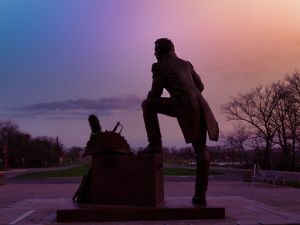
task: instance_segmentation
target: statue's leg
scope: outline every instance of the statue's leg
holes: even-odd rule
[[[161,152],[162,150],[161,134],[159,124],[158,118],[157,114],[159,113],[164,114],[170,116],[175,116],[174,108],[172,102],[170,98],[156,98],[150,99],[151,98],[144,100],[142,104],[143,114],[144,121],[148,139],[149,143],[149,149],[147,150],[152,151]]]
[[[201,144],[197,143],[193,143],[193,147],[195,151],[196,155],[196,173],[195,190],[195,194],[193,198],[193,203],[196,204],[206,204],[206,194],[208,183],[208,176],[210,164],[210,157],[206,147],[206,145]]]
[[[200,114],[201,116],[201,120],[200,122],[201,126],[200,137],[198,141],[192,143],[196,156],[196,175],[195,190],[195,194],[193,198],[193,203],[196,204],[201,204],[205,205],[206,203],[206,194],[208,183],[208,176],[210,164],[210,158],[209,153],[206,146],[207,132],[207,128],[205,120],[203,111],[201,110]]]

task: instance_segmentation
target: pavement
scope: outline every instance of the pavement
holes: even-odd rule
[[[71,223],[74,224],[96,224],[119,225],[197,225],[202,224],[215,225],[264,225],[275,225],[280,224],[291,225],[300,224],[300,189],[283,186],[276,186],[274,189],[273,185],[264,183],[256,183],[252,187],[251,183],[243,182],[239,173],[228,173],[227,175],[210,177],[207,195],[208,205],[220,207],[225,207],[226,213],[226,219],[222,220],[200,220],[166,221],[111,222],[99,223]],[[59,178],[37,179],[19,179],[10,177],[6,179],[6,183],[0,186],[0,225],[15,224],[63,224],[56,222],[56,210],[62,208],[70,203],[72,197],[79,185],[81,178]],[[173,177],[165,176],[165,197],[174,197],[191,198],[193,194],[194,176],[183,176]]]
[[[59,170],[64,169],[68,169],[80,166],[81,165],[76,164],[72,164],[72,165],[63,166],[51,167],[33,168],[19,168],[15,169],[15,168],[4,171],[0,171],[0,174],[2,174],[6,177],[4,178],[11,178],[21,174],[28,173],[40,172],[44,171]]]

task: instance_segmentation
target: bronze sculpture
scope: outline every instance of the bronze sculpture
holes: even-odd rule
[[[155,54],[157,62],[152,65],[152,71],[153,75],[152,86],[147,97],[142,104],[143,114],[149,145],[145,150],[140,152],[142,154],[162,153],[162,145],[160,129],[157,115],[158,113],[177,118],[179,124],[184,136],[186,143],[192,143],[196,155],[197,167],[197,171],[195,187],[195,193],[193,200],[193,204],[206,204],[206,194],[208,179],[208,173],[210,161],[206,145],[206,133],[208,133],[210,140],[217,141],[219,134],[218,124],[208,104],[202,95],[204,87],[203,83],[190,62],[180,59],[175,53],[174,46],[170,39],[162,38],[155,41]],[[161,97],[164,88],[170,93],[170,98],[162,97]]]
[[[112,131],[101,131],[101,127],[100,123],[98,119],[95,115],[90,115],[89,118],[89,122],[91,129],[91,135],[89,140],[86,145],[85,152],[83,156],[88,155],[97,154],[101,153],[102,154],[131,154],[130,150],[129,145],[123,136],[120,134],[122,130],[123,126],[118,122]],[[118,133],[117,130],[119,127],[120,127],[120,129]]]

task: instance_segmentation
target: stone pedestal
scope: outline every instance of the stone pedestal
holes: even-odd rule
[[[186,197],[171,197],[164,199],[163,172],[161,155],[98,155],[94,154],[92,160],[91,185],[91,190],[92,204],[78,204],[71,202],[62,209],[57,210],[57,222],[97,222],[112,221],[171,220],[219,219],[225,219],[225,208],[211,206],[197,207],[192,204],[192,196]]]
[[[124,206],[94,205],[82,204],[80,205],[72,203],[65,208],[57,211],[57,222],[97,222],[120,221],[146,221],[169,220],[188,220],[211,219],[225,219],[225,209],[221,207],[208,206],[206,207],[197,207],[192,204],[192,198],[191,197],[168,197],[163,205],[158,207],[132,206]]]
[[[156,155],[106,155],[94,154],[92,160],[91,172],[92,186],[92,203],[106,205],[124,205],[147,206],[158,206],[164,203],[163,171],[162,164],[162,157],[160,154]]]

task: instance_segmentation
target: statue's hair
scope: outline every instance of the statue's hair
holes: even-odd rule
[[[155,41],[155,45],[157,46],[160,53],[163,54],[171,52],[169,51],[174,51],[174,45],[170,39],[166,38],[160,38]]]

